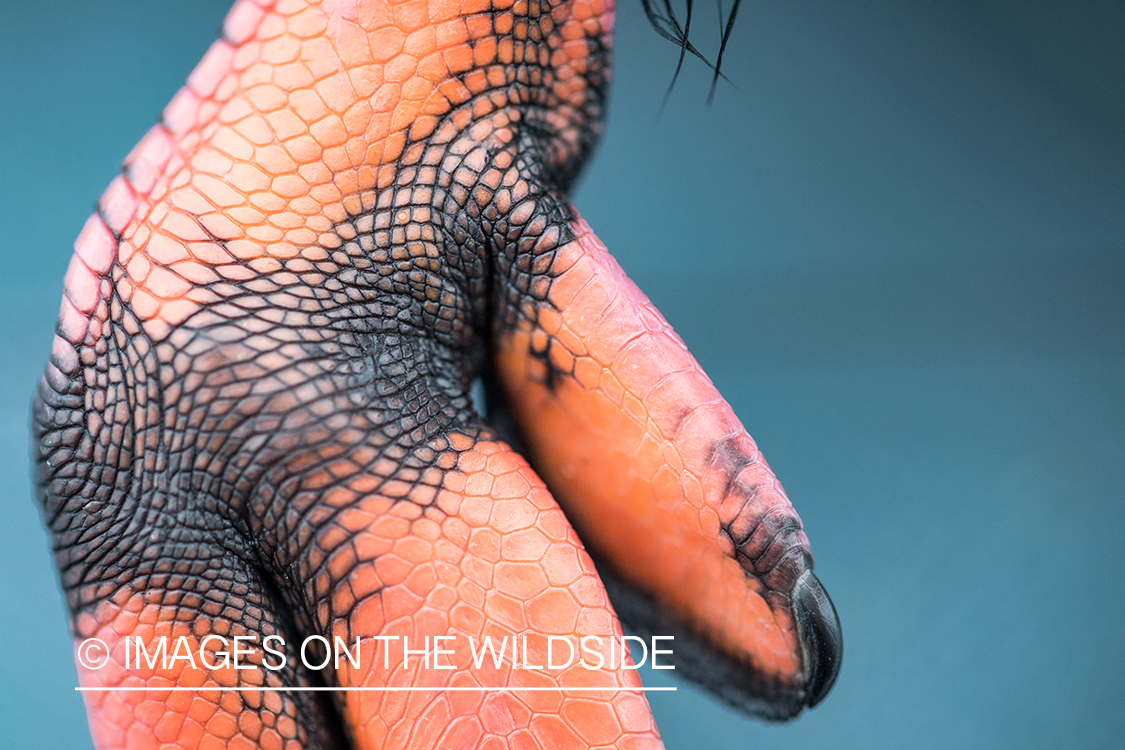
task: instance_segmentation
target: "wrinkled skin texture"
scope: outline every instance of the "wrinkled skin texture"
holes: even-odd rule
[[[639,631],[674,635],[677,666],[734,704],[769,718],[788,718],[824,696],[838,666],[838,626],[815,577],[802,524],[749,436],[663,318],[623,273],[565,197],[600,132],[608,86],[613,13],[609,0],[560,0],[558,4],[469,0],[238,1],[216,42],[104,194],[75,245],[53,350],[33,406],[37,479],[77,642],[98,636],[111,650],[107,667],[78,670],[83,687],[150,689],[84,693],[97,747],[450,748],[659,747],[659,737],[634,670],[473,668],[463,647],[449,657],[450,671],[382,663],[369,639],[358,667],[266,669],[259,649],[244,670],[126,662],[124,638],[186,637],[195,649],[210,634],[264,638],[407,636],[414,645],[434,636],[610,636],[622,628],[587,550],[600,560],[619,609]],[[417,692],[218,691],[217,687],[435,687]],[[561,688],[531,692],[442,691],[450,687]],[[478,376],[486,383],[487,411],[469,397]]]

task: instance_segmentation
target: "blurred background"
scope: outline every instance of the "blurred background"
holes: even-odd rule
[[[805,521],[823,580],[842,617],[846,647],[840,682],[822,706],[789,725],[772,726],[744,718],[691,687],[649,696],[669,748],[1120,747],[1125,735],[1125,206],[1125,4],[1118,2],[761,0],[743,4],[723,66],[730,78],[707,108],[708,70],[690,59],[661,116],[657,116],[678,52],[649,28],[637,0],[621,0],[612,109],[606,136],[576,195],[577,205],[620,262],[670,320],[754,435]],[[217,33],[227,2],[146,3],[138,0],[32,3],[0,2],[0,719],[0,745],[75,749],[89,746],[60,595],[27,477],[26,407],[50,345],[62,279],[74,238],[122,158],[152,123]],[[697,3],[693,37],[706,53],[716,51],[720,25],[713,5]]]

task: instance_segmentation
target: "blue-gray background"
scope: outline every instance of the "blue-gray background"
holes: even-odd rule
[[[847,645],[842,676],[828,701],[790,726],[768,726],[739,716],[692,688],[651,698],[668,747],[1120,747],[1125,735],[1125,86],[1125,5],[1119,2],[867,2],[772,0],[744,3],[726,62],[737,88],[721,85],[714,107],[705,108],[707,71],[690,62],[659,122],[656,115],[676,54],[645,25],[637,0],[621,0],[613,109],[606,138],[577,195],[578,206],[631,275],[671,320],[757,439],[805,520],[825,583],[839,608]],[[26,404],[48,348],[69,248],[99,193],[213,38],[225,10],[223,2],[2,2],[0,13],[0,681],[0,745],[75,749],[88,743],[56,581],[27,480]],[[714,7],[704,3],[695,22],[701,44],[718,38]]]

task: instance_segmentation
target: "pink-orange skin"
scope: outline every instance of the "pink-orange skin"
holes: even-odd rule
[[[589,670],[576,663],[564,670],[545,669],[547,636],[619,638],[622,632],[591,562],[571,526],[538,477],[520,456],[503,444],[482,442],[461,455],[457,472],[450,474],[436,500],[436,511],[410,522],[382,498],[372,498],[354,506],[354,523],[368,530],[356,548],[372,565],[360,565],[340,594],[358,597],[371,588],[382,588],[382,595],[355,609],[348,621],[335,624],[338,634],[345,639],[359,632],[408,637],[412,648],[420,648],[426,636],[452,636],[442,663],[455,669],[424,669],[418,656],[403,670],[397,643],[390,649],[390,672],[372,648],[358,671],[344,664],[338,674],[340,684],[368,686],[549,687],[641,687],[636,672],[621,668]],[[400,747],[497,748],[534,747],[661,747],[644,695],[637,692],[571,692],[559,691],[512,692],[348,693],[343,712],[360,748]],[[472,661],[470,638],[480,645],[487,636],[499,642],[506,636],[520,638],[520,669],[505,661],[499,669],[488,659],[478,671]],[[522,643],[529,642],[526,660]]]
[[[733,543],[720,529],[749,515],[738,498],[727,495],[729,475],[710,455],[716,440],[725,439],[726,450],[737,449],[749,462],[738,471],[735,482],[755,489],[752,504],[763,514],[793,511],[785,493],[736,416],[671,327],[627,276],[586,224],[579,218],[574,228],[576,239],[557,252],[552,268],[551,305],[526,312],[531,321],[500,341],[499,369],[537,465],[589,545],[637,587],[656,594],[660,603],[703,632],[729,655],[787,684],[799,682],[802,664],[795,626],[786,608],[771,607],[761,582],[745,573],[735,558]],[[574,377],[555,377],[548,387],[547,364],[528,353],[547,348],[551,366]],[[790,555],[802,555],[808,544],[802,532]],[[749,552],[756,553],[771,540],[752,538]]]
[[[251,631],[239,626],[216,629],[207,618],[178,619],[172,610],[146,604],[144,592],[127,592],[113,601],[101,604],[95,615],[82,616],[77,624],[84,636],[100,639],[109,649],[108,663],[93,670],[77,659],[80,686],[93,689],[83,693],[92,738],[96,748],[175,748],[280,750],[298,746],[295,719],[285,713],[283,693],[221,691],[219,687],[259,687],[269,684],[265,668],[237,671],[232,667],[208,670],[201,665],[200,642],[209,635],[252,636]],[[155,669],[137,655],[135,639],[141,639],[151,653],[161,637],[167,638],[169,651],[175,654],[174,645],[182,636],[192,657],[196,668],[180,657],[164,668],[163,660],[154,658]],[[212,664],[220,664],[217,642],[210,641],[206,652]],[[196,691],[160,690],[172,686],[200,688]],[[261,650],[245,663],[261,663]],[[102,688],[133,687],[129,692]],[[253,710],[243,708],[244,700]]]
[[[518,51],[481,19],[491,8],[500,35],[525,8],[525,0],[325,0],[238,0],[224,24],[224,31],[109,187],[80,236],[69,269],[48,378],[77,377],[93,360],[116,293],[150,341],[159,343],[217,299],[213,285],[316,263],[341,242],[333,226],[372,207],[377,192],[394,183],[397,162],[415,138],[472,125],[472,113],[461,113],[441,125],[438,117],[493,84],[486,64],[509,65]],[[735,512],[722,506],[719,473],[705,463],[706,444],[718,435],[733,435],[754,452],[750,438],[667,324],[628,280],[583,223],[576,238],[555,256],[550,300],[558,312],[538,310],[539,329],[524,327],[500,341],[498,364],[538,463],[589,541],[677,614],[765,673],[789,679],[800,671],[792,622],[769,607],[726,548],[717,528]],[[340,636],[597,635],[620,634],[620,626],[581,543],[539,478],[510,447],[453,435],[460,457],[445,473],[432,508],[366,492],[362,477],[350,484],[357,498],[341,519],[360,535],[352,548],[359,559],[328,561],[350,575],[334,593],[337,612],[379,590],[330,626]],[[299,732],[281,693],[221,692],[217,687],[275,685],[276,678],[261,668],[245,671],[124,666],[124,637],[203,639],[216,623],[150,603],[144,591],[122,590],[74,623],[80,638],[99,637],[111,648],[110,664],[99,670],[78,670],[84,687],[146,686],[149,692],[85,692],[92,733],[98,748],[287,748],[300,746]],[[338,700],[351,739],[362,748],[647,748],[661,745],[643,693],[516,692],[484,694],[435,690],[427,693],[347,693]],[[463,650],[451,658],[454,670],[381,669],[366,650],[364,669],[340,668],[335,677],[342,686],[639,686],[634,671],[470,670]],[[583,35],[612,36],[613,0],[570,0],[554,7],[550,17],[569,41],[551,59],[560,98],[579,100],[587,54]],[[527,345],[541,335],[553,339],[549,356],[560,370],[574,372],[551,394],[540,384]],[[765,486],[764,502],[789,503],[761,459],[742,478]],[[88,403],[87,429],[97,435],[103,403]],[[160,691],[172,685],[198,687],[198,691]]]
[[[239,0],[226,19],[222,33],[155,126],[126,159],[124,173],[112,182],[80,237],[68,272],[50,374],[71,376],[93,360],[114,290],[152,341],[163,341],[181,323],[216,299],[209,285],[226,280],[245,281],[247,268],[263,273],[316,261],[340,242],[332,226],[370,207],[377,191],[391,184],[408,138],[423,138],[437,127],[437,116],[491,85],[487,71],[469,69],[492,57],[498,65],[511,64],[512,44],[503,38],[489,44],[483,10],[503,11],[505,0],[325,2]],[[416,506],[367,496],[347,513],[350,520],[370,527],[358,546],[372,557],[337,594],[344,597],[381,585],[379,608],[357,607],[350,620],[333,625],[354,636],[399,631],[414,636],[454,634],[611,634],[621,630],[588,558],[562,513],[525,462],[502,445],[486,443],[465,454],[448,476],[439,502],[444,521],[397,518],[395,512]],[[83,687],[198,685],[199,692],[84,692],[95,744],[100,748],[297,746],[296,731],[277,694],[221,692],[207,687],[260,685],[270,677],[263,669],[241,672],[192,669],[178,661],[172,670],[124,667],[124,637],[203,637],[214,631],[210,620],[181,621],[172,611],[146,603],[145,592],[123,592],[75,624],[81,638],[98,636],[111,647],[111,663],[99,670],[79,669]],[[659,740],[643,693],[510,693],[487,695],[436,692],[400,694],[354,693],[340,700],[349,733],[359,747],[659,747]],[[612,27],[612,2],[577,0],[558,6],[551,16],[572,40],[554,58],[560,95],[579,87],[586,47],[580,40],[593,24],[607,34]],[[551,674],[530,670],[489,673],[496,686],[571,684],[639,686],[635,671]],[[341,685],[413,684],[422,678],[415,672],[344,669],[337,675]],[[461,656],[458,671],[423,673],[445,685],[477,680]],[[528,546],[546,545],[547,566],[532,561]],[[459,113],[445,127],[463,129],[472,113]],[[95,434],[101,405],[93,403],[86,413]],[[111,290],[111,268],[125,271]],[[256,710],[241,709],[244,697]]]
[[[611,667],[608,641],[623,634],[587,553],[549,492],[523,459],[501,443],[477,442],[454,436],[465,450],[430,511],[418,516],[418,505],[371,495],[351,504],[340,520],[343,527],[362,533],[352,546],[359,563],[345,554],[328,561],[328,571],[352,572],[335,591],[341,611],[362,598],[348,617],[333,622],[333,633],[350,647],[361,637],[357,669],[343,658],[336,672],[338,685],[349,687],[433,687],[434,691],[341,693],[338,704],[356,748],[543,748],[662,748],[637,672],[620,663],[619,649]],[[279,685],[264,667],[248,670],[194,668],[181,658],[166,669],[139,664],[132,644],[126,669],[125,640],[138,637],[151,646],[166,635],[170,653],[176,638],[186,635],[193,655],[206,635],[251,635],[242,627],[216,629],[208,619],[176,620],[173,611],[146,604],[141,592],[104,604],[78,628],[109,645],[111,661],[99,670],[79,669],[83,687],[150,687],[150,691],[85,693],[92,734],[98,748],[298,748],[293,720],[282,714],[282,694],[276,692],[224,693],[216,687]],[[547,669],[547,636],[604,638],[602,669],[586,669],[576,660],[566,669]],[[425,667],[416,655],[403,668],[401,641],[389,645],[386,656],[370,635],[408,637],[411,649],[421,648],[425,638],[452,637],[443,644],[451,653]],[[516,669],[510,656],[497,668],[489,657],[476,669],[469,642],[520,637]],[[557,691],[498,692],[442,691],[444,687],[558,687]],[[255,640],[250,663],[261,664],[265,654]],[[567,691],[574,687],[627,688],[600,692]],[[298,643],[285,646],[287,657],[298,659]],[[169,686],[199,687],[198,691],[160,691]],[[212,641],[208,654],[221,646]]]
[[[55,349],[71,349],[87,340],[88,316],[105,320],[109,290],[104,275],[114,261],[126,271],[115,289],[156,342],[217,296],[207,286],[224,280],[245,281],[249,274],[296,268],[295,257],[315,263],[341,243],[332,227],[372,206],[377,191],[392,184],[407,142],[434,135],[441,115],[493,85],[489,69],[475,67],[490,59],[496,68],[510,64],[516,51],[509,39],[492,39],[492,23],[484,14],[492,7],[498,29],[509,28],[525,0],[333,0],[322,5],[305,0],[238,0],[225,21],[222,38],[215,42],[164,112],[162,120],[138,144],[125,161],[125,173],[113,181],[99,203],[108,227],[96,218],[81,236],[65,281],[67,293],[60,316],[65,334]],[[614,21],[612,0],[570,0],[553,8],[550,22],[569,40],[548,62],[557,69],[555,90],[565,100],[580,98],[587,50],[583,35],[596,28],[608,38]],[[440,126],[454,134],[472,124],[473,112],[461,110]],[[107,245],[106,227],[122,241]]]

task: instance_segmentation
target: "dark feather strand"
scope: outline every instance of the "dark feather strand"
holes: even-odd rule
[[[723,34],[714,70],[715,70],[710,91],[707,100],[708,106],[712,103],[714,96],[724,53],[731,34],[740,2],[740,0],[734,0],[729,18],[728,18],[725,30]]]
[[[731,82],[721,70],[722,58],[733,27],[734,20],[740,0],[735,0],[731,13],[723,30],[722,0],[718,0],[721,40],[721,44],[717,59],[714,64],[693,45],[689,38],[693,8],[693,0],[686,0],[686,16],[682,28],[670,0],[661,0],[663,13],[651,0],[641,0],[642,6],[651,26],[659,36],[675,44],[681,49],[675,71],[660,108],[662,112],[681,71],[687,52],[699,59],[713,71],[713,79],[708,98],[708,105],[713,99],[718,78]]]
[[[666,106],[679,75],[687,52],[688,38],[690,31],[692,14],[693,0],[686,0],[686,4],[687,8],[684,28],[681,38],[680,52],[676,68],[672,79],[662,101],[660,109],[661,113]],[[665,4],[671,14],[671,10],[669,0],[665,0]]]

